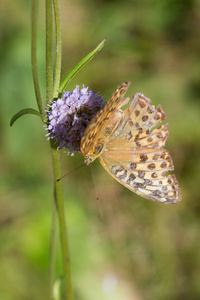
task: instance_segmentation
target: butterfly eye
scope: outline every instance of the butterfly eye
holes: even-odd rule
[[[95,146],[94,150],[94,154],[96,155],[100,154],[103,148],[103,144],[101,143],[97,143]]]

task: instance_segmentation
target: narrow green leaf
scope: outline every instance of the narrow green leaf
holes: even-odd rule
[[[60,9],[59,4],[59,0],[53,0],[54,8],[55,25],[56,43],[56,51],[55,56],[56,54],[55,61],[55,69],[54,86],[53,99],[58,97],[60,81],[61,69],[62,51],[62,43],[61,24]]]
[[[60,292],[61,285],[63,278],[61,278],[61,277],[57,279],[54,284],[53,291],[53,299],[56,300],[60,300],[61,298],[61,290]]]
[[[60,86],[60,90],[63,91],[71,80],[86,64],[102,49],[105,44],[106,40],[106,37],[96,48],[81,60],[68,74],[63,81]]]
[[[40,86],[38,70],[37,57],[37,37],[38,17],[38,7],[39,1],[37,0],[32,0],[32,7],[31,12],[32,10],[31,23],[31,61],[33,80],[34,86],[36,99],[39,110],[41,113],[45,111],[44,110],[41,93]]]
[[[23,115],[28,114],[33,114],[41,117],[42,119],[42,114],[38,111],[34,109],[30,108],[25,108],[27,109],[23,109],[17,113],[13,116],[10,122],[10,126],[12,126],[17,119]]]
[[[53,0],[48,0],[44,1],[46,5],[46,103],[47,105],[48,101],[53,99],[53,84],[54,86],[53,79],[53,34],[54,30],[53,25]]]

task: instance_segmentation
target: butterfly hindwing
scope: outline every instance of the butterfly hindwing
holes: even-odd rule
[[[99,157],[99,159],[102,165],[108,172],[112,176],[123,185],[132,191],[141,196],[154,201],[165,203],[175,203],[181,200],[180,194],[180,190],[175,175],[166,175],[166,172],[174,169],[172,160],[167,150],[163,149],[162,150],[154,152],[150,150],[144,154],[136,154],[131,155],[127,153],[120,154],[114,153],[114,151],[107,156],[106,153]]]

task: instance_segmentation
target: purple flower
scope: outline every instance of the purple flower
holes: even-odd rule
[[[84,131],[91,120],[106,104],[103,100],[101,96],[97,94],[93,91],[88,91],[88,88],[84,87],[80,90],[78,85],[71,93],[67,91],[63,93],[63,97],[56,100],[50,105],[51,109],[47,111],[48,123],[47,128],[49,132],[47,135],[50,138],[54,139],[58,145],[58,149],[64,147],[73,153],[76,151],[80,151],[80,141],[83,135]]]

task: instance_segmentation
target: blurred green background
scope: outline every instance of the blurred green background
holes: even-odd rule
[[[135,195],[115,181],[96,160],[93,165],[100,203],[96,202],[95,190],[90,168],[84,167],[63,179],[75,299],[79,300],[107,299],[111,300],[182,299],[200,299],[200,109],[200,1],[196,0],[112,0],[85,0],[69,1],[61,0],[60,4],[62,23],[63,47],[63,76],[102,40],[107,37],[106,47],[73,79],[68,88],[70,92],[77,84],[83,84],[104,95],[107,101],[117,86],[126,81],[132,81],[128,96],[140,91],[152,99],[154,105],[161,104],[166,113],[169,124],[170,135],[166,146],[173,158],[176,174],[182,190],[182,201],[176,205],[164,205],[152,202]],[[19,110],[26,107],[36,108],[30,61],[30,17],[31,1],[0,0],[0,88],[1,92],[0,127],[0,259],[0,300],[48,299],[49,263],[49,252],[52,200],[52,169],[49,145],[44,136],[45,132],[39,119],[35,116],[27,115],[16,122],[11,129],[9,125],[10,117]],[[44,2],[40,1],[39,9],[38,60],[42,92],[45,96],[45,73]],[[79,154],[71,157],[62,152],[62,172],[66,173],[83,162],[83,157]],[[58,277],[62,274],[61,257],[58,238],[56,273]]]

